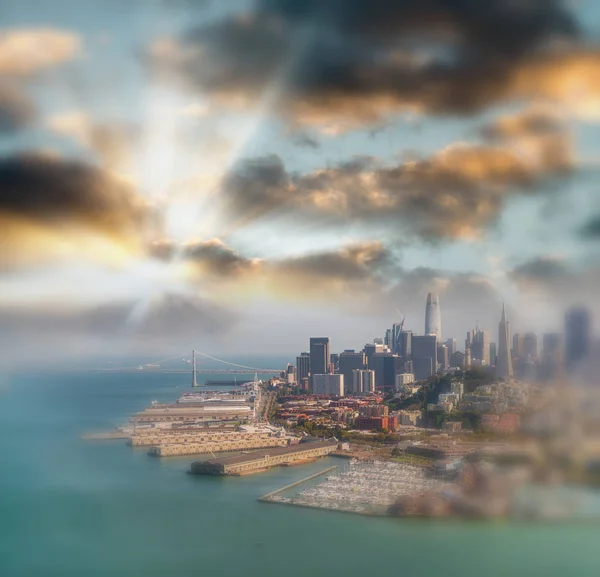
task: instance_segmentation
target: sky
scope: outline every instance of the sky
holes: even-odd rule
[[[597,186],[600,162],[600,5],[593,0],[489,0],[304,0],[108,0],[75,4],[62,0],[40,0],[34,3],[4,1],[0,48],[0,362],[107,355],[187,353],[192,348],[224,358],[248,354],[297,354],[307,349],[309,336],[331,336],[333,351],[362,347],[405,316],[405,327],[422,334],[427,292],[439,293],[444,338],[462,339],[475,325],[496,332],[503,301],[515,331],[560,331],[565,308],[582,302],[598,314],[600,211]]]

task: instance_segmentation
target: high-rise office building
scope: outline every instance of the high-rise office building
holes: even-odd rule
[[[295,365],[287,364],[285,373],[286,373],[285,379],[288,384],[295,384],[297,381],[296,373],[296,369]]]
[[[403,328],[403,323],[394,323],[392,327],[392,352],[399,355],[399,356],[403,356],[400,351],[401,335]]]
[[[387,329],[386,332],[384,340],[384,344],[391,350],[389,351],[393,351],[393,329]]]
[[[524,349],[523,347],[524,343],[524,339],[523,334],[517,333],[513,334],[512,349],[512,358],[524,358]]]
[[[490,342],[490,336],[489,331],[477,329],[470,332],[471,340],[470,346],[471,352],[471,359],[480,361],[481,364],[488,366],[490,363],[490,352],[489,348]]]
[[[304,351],[301,355],[296,357],[296,375],[298,383],[302,383],[302,381],[310,376],[310,353]]]
[[[425,320],[425,335],[435,335],[438,341],[441,341],[442,336],[441,313],[439,299],[438,295],[435,293],[429,293],[427,297]]]
[[[450,358],[451,358],[453,354],[457,351],[457,340],[453,338],[450,338],[445,341],[446,348],[448,349],[448,354]]]
[[[339,373],[344,375],[344,382],[347,390],[349,390],[353,383],[353,371],[357,369],[362,370],[366,369],[366,356],[364,352],[356,352],[353,350],[346,350],[339,354]],[[352,392],[361,392],[352,390]]]
[[[314,394],[327,395],[344,396],[344,377],[340,374],[312,374],[313,392]]]
[[[489,344],[490,358],[490,363],[491,367],[496,365],[497,355],[497,348],[496,343],[491,343]]]
[[[403,330],[398,332],[396,341],[395,346],[396,350],[394,352],[400,356],[405,362],[409,361],[411,359],[412,351],[412,331],[405,331]]]
[[[522,357],[526,359],[534,360],[538,358],[539,354],[538,345],[538,337],[536,333],[528,332],[523,336]]]
[[[443,370],[447,369],[449,366],[449,352],[445,344],[437,344],[437,362],[439,367]]]
[[[510,327],[508,322],[504,305],[503,304],[502,315],[499,325],[498,348],[496,368],[496,378],[507,380],[513,378],[513,374],[512,359],[510,349]]]
[[[591,314],[586,308],[578,307],[568,311],[565,316],[565,364],[568,371],[575,369],[582,362],[589,357],[591,345]]]
[[[334,366],[334,370],[330,372],[336,372],[339,366],[339,354],[335,353],[331,353],[330,356],[330,366],[331,364]]]
[[[542,351],[539,374],[542,380],[547,381],[557,378],[560,374],[563,363],[563,339],[561,333],[547,333],[543,335],[542,344]]]
[[[352,372],[352,394],[367,394],[376,391],[375,380],[375,372],[372,370],[368,370],[354,369]]]
[[[310,361],[311,375],[322,374],[328,374],[330,369],[330,341],[329,337],[314,337],[310,339]]]
[[[376,353],[371,358],[369,366],[370,369],[374,370],[376,387],[387,389],[392,389],[395,385],[395,376],[402,372],[402,362],[399,356],[389,353]]]
[[[416,336],[412,335],[412,351],[413,371],[416,380],[423,380],[437,372],[437,337],[433,335]]]
[[[384,352],[384,345],[377,343],[368,343],[364,346],[363,350],[366,356],[367,364],[371,369],[370,365],[371,359],[375,354],[380,354]]]

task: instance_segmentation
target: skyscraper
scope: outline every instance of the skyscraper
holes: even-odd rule
[[[531,359],[533,360],[537,359],[539,355],[538,346],[538,338],[537,334],[530,332],[524,334],[523,341],[523,357],[527,359]]]
[[[490,336],[488,331],[477,329],[471,332],[471,341],[470,345],[472,361],[476,359],[480,361],[482,365],[490,366]]]
[[[524,354],[523,350],[524,344],[524,335],[516,332],[513,336],[512,357],[515,358],[523,358]]]
[[[446,369],[450,366],[449,363],[450,355],[449,357],[449,352],[445,344],[437,344],[437,360],[438,364],[442,370]]]
[[[344,375],[344,381],[347,392],[349,391],[353,385],[353,370],[362,370],[366,369],[366,356],[364,352],[356,352],[353,350],[346,350],[339,354],[339,373]],[[360,393],[361,391],[351,390],[355,393]]]
[[[425,320],[425,335],[436,335],[438,342],[441,342],[442,335],[441,322],[441,315],[439,299],[438,295],[435,293],[429,293],[427,297]]]
[[[310,365],[311,375],[322,374],[329,374],[330,354],[330,341],[329,337],[314,337],[310,339]]]
[[[367,359],[367,365],[370,365],[371,359],[375,354],[384,353],[384,345],[376,343],[366,343],[363,349]]]
[[[423,336],[412,336],[412,351],[413,371],[415,375],[415,380],[422,380],[426,379],[437,372],[437,338],[433,335],[427,335]]]
[[[310,377],[310,354],[307,352],[302,352],[300,356],[296,357],[296,373],[297,381],[300,385],[304,379]]]
[[[457,351],[457,343],[456,339],[452,338],[448,338],[445,343],[448,350],[449,357],[451,358],[453,354]]]
[[[390,389],[394,388],[396,375],[402,372],[401,360],[398,356],[391,353],[377,353],[371,357],[368,368],[374,370],[375,376],[375,382],[377,387],[386,389]]]
[[[542,342],[543,343],[539,375],[542,381],[550,381],[560,376],[563,363],[564,351],[563,338],[560,333],[545,333]]]
[[[506,314],[505,307],[503,304],[501,320],[499,324],[499,331],[498,346],[496,366],[496,378],[507,380],[513,378],[513,372],[510,343],[510,332],[509,323]]]
[[[590,352],[591,332],[591,316],[589,311],[585,308],[574,308],[568,311],[565,316],[565,362],[567,370],[571,370],[588,357]]]

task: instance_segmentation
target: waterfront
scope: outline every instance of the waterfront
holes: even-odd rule
[[[355,516],[295,507],[280,507],[258,502],[259,497],[340,462],[333,457],[302,466],[278,468],[256,475],[229,478],[199,477],[185,474],[193,458],[151,459],[143,449],[132,449],[122,440],[90,442],[79,437],[88,431],[107,430],[126,422],[132,413],[143,409],[152,400],[171,402],[187,388],[180,375],[54,374],[48,376],[14,375],[0,392],[0,447],[3,461],[0,479],[0,574],[4,577],[157,576],[175,575],[182,577],[200,574],[265,576],[326,575],[360,575],[374,569],[415,577],[437,575],[468,577],[485,573],[490,576],[596,576],[600,560],[596,545],[600,529],[593,524],[523,525],[423,521]]]

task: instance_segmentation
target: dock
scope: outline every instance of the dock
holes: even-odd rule
[[[130,435],[128,433],[121,431],[111,431],[107,432],[86,433],[82,435],[82,439],[87,440],[118,440],[129,439]]]
[[[297,486],[301,485],[313,479],[317,478],[337,469],[339,467],[335,465],[300,480],[287,485],[283,487],[264,495],[258,498],[259,501],[271,502],[275,501],[272,499],[281,493],[282,493]]]
[[[201,475],[242,475],[266,470],[274,466],[312,460],[327,455],[337,449],[338,443],[335,439],[311,443],[303,443],[285,447],[255,451],[237,456],[225,457],[204,461],[193,462],[189,473]]]

